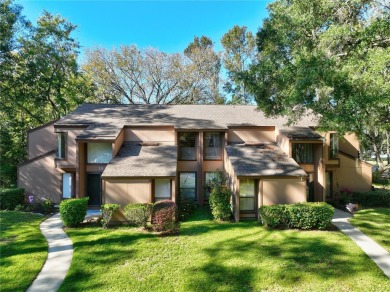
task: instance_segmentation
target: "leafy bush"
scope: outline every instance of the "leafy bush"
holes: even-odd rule
[[[9,189],[0,189],[0,210],[4,210],[6,209],[10,210],[14,210],[17,205],[23,205],[24,203],[25,196],[24,189],[22,188],[11,188]]]
[[[280,227],[288,224],[288,217],[286,211],[285,205],[273,205],[269,206],[263,206],[259,208],[259,218],[264,226],[271,228]]]
[[[106,229],[112,218],[112,216],[116,210],[120,209],[120,205],[116,204],[104,204],[101,206],[102,216],[102,220],[101,220],[103,228]]]
[[[177,210],[177,205],[172,201],[168,200],[165,200],[157,202],[153,205],[152,214],[152,221],[153,229],[158,232],[173,233],[178,231]]]
[[[180,197],[179,196],[178,209],[178,216],[180,221],[184,221],[185,220],[189,217],[196,207],[196,203],[191,199]]]
[[[380,189],[382,190],[378,190],[366,192],[357,192],[352,194],[352,200],[353,202],[363,206],[364,207],[390,207],[390,190],[385,190]]]
[[[69,199],[62,201],[59,207],[60,213],[61,218],[65,226],[72,227],[76,226],[81,223],[84,219],[86,215],[87,211],[88,197],[83,197],[85,198],[73,199]]]
[[[334,214],[334,208],[330,205],[326,203],[300,203],[296,204],[285,205],[288,215],[288,223],[289,227],[293,228],[304,229],[318,229],[322,230],[328,228],[331,224],[332,219]]]
[[[299,203],[295,204],[277,205],[267,206],[263,206],[258,210],[262,221],[268,228],[274,228],[288,226],[289,228],[308,229],[318,229],[322,230],[329,227],[334,213],[334,208],[326,203]]]
[[[377,170],[373,172],[372,179],[373,183],[375,183],[381,185],[382,188],[385,188],[390,185],[390,178],[387,178],[383,177],[381,172]]]
[[[43,198],[39,204],[42,211],[42,213],[47,214],[53,213],[54,209],[54,202],[50,199]]]
[[[225,221],[230,219],[231,215],[231,205],[230,203],[232,194],[229,187],[228,182],[228,176],[226,172],[222,171],[218,171],[213,179],[210,181],[209,186],[211,190],[209,201],[210,206],[214,219],[221,220]]]
[[[146,228],[147,223],[149,218],[150,217],[153,204],[147,203],[131,203],[124,207],[125,214],[125,218],[126,217],[130,224],[137,226]]]

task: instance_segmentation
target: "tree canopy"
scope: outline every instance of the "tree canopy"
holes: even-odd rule
[[[390,127],[390,20],[389,7],[386,1],[362,0],[345,1],[341,0],[315,0],[311,1],[299,0],[290,1],[279,0],[269,5],[269,16],[263,23],[257,34],[258,57],[256,63],[251,65],[247,71],[239,75],[239,79],[246,84],[249,92],[254,95],[258,106],[269,115],[287,115],[292,123],[309,110],[319,117],[319,127],[324,130],[336,130],[341,133],[354,132],[363,144],[372,146],[378,152]],[[379,158],[378,163],[383,166]]]

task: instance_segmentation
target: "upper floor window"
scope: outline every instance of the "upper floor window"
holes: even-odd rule
[[[204,135],[204,159],[207,160],[221,160],[222,158],[222,137],[221,133],[216,133],[206,132]]]
[[[330,133],[330,142],[329,155],[329,159],[333,159],[336,158],[339,151],[339,144],[338,137],[337,133]]]
[[[112,144],[110,143],[88,143],[87,146],[87,163],[109,163],[112,158]]]
[[[197,133],[189,132],[185,133],[179,133],[179,160],[196,160],[196,137]]]
[[[66,133],[64,132],[58,132],[56,133],[57,137],[57,155],[56,153],[57,158],[62,159],[66,158],[65,157],[66,145]]]
[[[308,143],[296,143],[292,144],[292,154],[293,160],[294,158],[297,163],[313,163],[313,145]]]

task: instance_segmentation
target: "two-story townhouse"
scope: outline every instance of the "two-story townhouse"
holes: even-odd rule
[[[232,206],[235,219],[256,217],[258,208],[263,205],[328,200],[342,187],[348,187],[356,191],[368,191],[371,186],[371,167],[358,159],[359,145],[355,137],[349,134],[339,138],[335,132],[319,133],[315,132],[316,122],[310,115],[304,117],[293,127],[285,127],[287,120],[267,118],[253,106],[209,105],[122,105],[84,104],[68,115],[61,119],[28,132],[28,161],[18,166],[18,185],[26,189],[26,194],[41,197],[49,197],[57,203],[66,198],[88,196],[90,207],[98,207],[103,203],[118,203],[123,206],[131,202],[153,202],[164,199],[176,200],[179,195],[193,199],[200,204],[207,203],[209,191],[205,186],[219,168],[228,172],[232,195]],[[124,220],[120,215],[116,220]]]

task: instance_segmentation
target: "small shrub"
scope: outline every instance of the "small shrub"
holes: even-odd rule
[[[353,203],[356,203],[363,206],[364,207],[390,207],[390,190],[387,190],[381,189],[379,190],[372,191],[366,192],[357,192],[352,194],[352,199]]]
[[[222,171],[218,171],[215,176],[210,182],[208,187],[210,187],[211,191],[209,199],[210,208],[211,208],[214,219],[225,221],[230,219],[231,215],[231,205],[230,203],[232,194],[229,187],[228,180],[228,176],[226,172]]]
[[[180,221],[183,221],[187,219],[195,209],[196,207],[196,203],[191,199],[179,197],[178,210],[178,216]]]
[[[288,222],[288,217],[286,213],[285,206],[286,205],[272,205],[270,206],[263,206],[259,208],[259,219],[261,220],[262,224],[269,228],[275,228],[285,226],[287,226]]]
[[[295,204],[276,205],[268,206],[263,206],[258,210],[262,221],[267,227],[272,228],[287,226],[290,228],[307,229],[318,229],[322,230],[329,227],[334,213],[334,208],[326,203],[299,203]]]
[[[101,207],[102,214],[102,218],[101,222],[104,229],[106,229],[111,220],[114,213],[114,212],[120,208],[120,205],[116,204],[103,204]]]
[[[14,210],[17,205],[24,205],[25,193],[23,188],[11,188],[9,189],[0,189],[0,210],[6,210],[4,209],[10,210]]]
[[[165,200],[157,202],[153,205],[152,214],[152,221],[153,229],[158,232],[173,233],[178,231],[177,212],[177,205],[172,201],[168,200]]]
[[[54,209],[54,202],[50,199],[43,198],[40,203],[40,206],[43,214],[48,214],[53,213]]]
[[[83,197],[85,198],[74,199],[70,199],[62,201],[59,207],[60,213],[61,218],[65,226],[72,227],[76,226],[81,223],[84,219],[87,211],[88,197]]]
[[[15,211],[20,212],[24,212],[26,209],[24,205],[20,205],[20,204],[16,206],[14,210]]]
[[[131,203],[127,205],[124,207],[125,216],[131,225],[133,225],[146,228],[149,217],[150,217],[153,204],[147,203]]]

